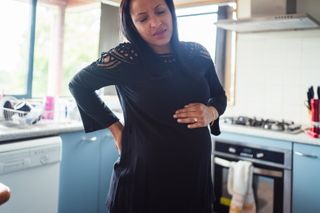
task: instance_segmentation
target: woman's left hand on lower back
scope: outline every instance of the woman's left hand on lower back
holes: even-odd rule
[[[177,121],[178,123],[187,124],[188,128],[195,128],[204,127],[208,126],[211,122],[213,122],[217,119],[219,115],[215,107],[206,105],[201,103],[191,103],[183,107],[182,109],[178,109],[173,116]]]

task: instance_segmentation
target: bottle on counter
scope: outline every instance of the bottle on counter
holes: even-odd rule
[[[54,119],[55,103],[55,98],[52,96],[46,96],[44,102],[44,112],[42,116],[43,119],[52,120]]]

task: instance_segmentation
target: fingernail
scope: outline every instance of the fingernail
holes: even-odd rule
[[[177,118],[177,115],[175,114],[172,116],[175,118]]]
[[[181,122],[181,119],[177,119],[177,122]]]

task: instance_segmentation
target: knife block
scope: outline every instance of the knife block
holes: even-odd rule
[[[311,99],[311,128],[308,130],[308,134],[313,137],[316,138],[318,138],[320,133],[319,111],[320,104],[320,100],[318,99]]]

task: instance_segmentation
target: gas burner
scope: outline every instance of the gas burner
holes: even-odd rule
[[[265,119],[253,117],[241,116],[237,116],[233,117],[222,117],[221,119],[224,123],[234,125],[239,125],[243,126],[254,127],[269,130],[281,132],[284,132],[293,134],[298,133],[302,131],[301,125],[297,124],[296,124],[292,121],[279,120]]]

